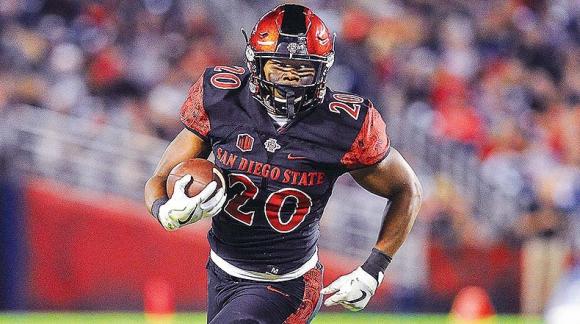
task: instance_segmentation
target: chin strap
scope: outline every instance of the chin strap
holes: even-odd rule
[[[294,91],[290,90],[286,92],[286,104],[287,114],[288,118],[293,119],[295,116],[295,95]]]

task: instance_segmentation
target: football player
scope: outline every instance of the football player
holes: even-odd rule
[[[211,249],[208,264],[208,323],[308,323],[320,308],[323,294],[328,294],[325,306],[340,305],[352,311],[363,310],[383,279],[385,270],[410,231],[421,203],[421,187],[413,170],[395,149],[391,148],[384,121],[368,99],[349,93],[334,91],[326,87],[326,75],[334,60],[334,36],[319,17],[308,8],[298,5],[282,5],[269,12],[260,19],[249,36],[245,52],[247,67],[231,66],[210,66],[191,88],[179,115],[185,128],[169,145],[145,189],[145,201],[150,211],[167,230],[173,230],[204,217],[212,217],[212,226],[207,236]],[[365,262],[352,272],[341,277],[323,289],[322,266],[318,261],[317,246],[320,219],[336,179],[347,171],[368,191],[389,199],[390,205],[386,212],[376,245]],[[192,177],[186,176],[175,183],[175,192],[181,192],[168,200],[165,189],[166,177],[176,164],[194,157],[207,157],[210,151],[215,155],[215,162],[228,178],[228,190],[218,192],[210,199],[216,187],[212,182],[197,196],[190,198],[181,193]]]

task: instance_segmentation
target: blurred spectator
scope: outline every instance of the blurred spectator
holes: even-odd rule
[[[439,136],[454,141],[470,145],[474,148],[480,149],[484,145],[486,138],[483,129],[483,123],[475,108],[468,104],[466,85],[458,78],[448,74],[443,73],[435,79],[435,85],[433,91],[433,97],[432,101],[437,112],[434,131]]]
[[[545,319],[547,324],[573,324],[580,316],[580,267],[576,266],[567,273],[558,284],[553,295],[552,296],[546,311]]]
[[[466,246],[486,246],[489,241],[489,233],[486,233],[484,229],[471,215],[469,203],[459,194],[451,181],[446,176],[439,175],[435,178],[434,191],[427,196],[422,206],[422,216],[431,226],[430,239],[449,247]]]
[[[560,212],[553,207],[545,203],[530,205],[530,212],[520,219],[519,230],[525,241],[522,252],[522,312],[528,314],[541,314],[547,301],[560,277],[564,272],[566,259],[570,248],[563,239],[566,224]]]

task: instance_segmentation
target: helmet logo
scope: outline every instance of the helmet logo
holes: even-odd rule
[[[299,37],[296,42],[294,42],[288,43],[287,48],[288,52],[292,55],[295,54],[307,54],[306,43],[306,39],[303,37]]]
[[[277,150],[281,148],[282,147],[278,144],[276,139],[270,138],[264,142],[265,149],[269,152],[273,153]]]

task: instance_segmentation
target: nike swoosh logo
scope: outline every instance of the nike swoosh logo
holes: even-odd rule
[[[306,157],[302,156],[298,156],[292,155],[290,152],[287,157],[290,160],[294,160],[307,159]]]
[[[363,291],[361,291],[362,295],[358,298],[352,300],[346,301],[349,303],[355,303],[361,301],[365,299],[367,295],[367,293]]]
[[[178,219],[178,223],[181,225],[183,225],[190,221],[195,211],[195,208],[190,214],[188,218],[186,220],[182,221]]]
[[[269,285],[265,287],[267,288],[267,289],[274,292],[278,293],[286,297],[289,297],[289,294],[287,294],[275,288],[270,285]]]

